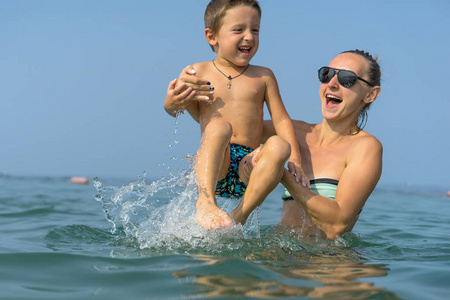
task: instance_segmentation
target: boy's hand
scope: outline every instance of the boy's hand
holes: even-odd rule
[[[296,182],[300,182],[304,187],[311,188],[309,179],[308,178],[305,174],[302,168],[301,169],[301,164],[297,161],[293,160],[289,160],[288,163],[288,168],[290,173],[296,178]]]

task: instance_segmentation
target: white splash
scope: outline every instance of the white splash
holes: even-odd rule
[[[195,204],[198,198],[198,192],[194,173],[191,168],[186,170],[180,169],[175,173],[171,172],[171,179],[162,178],[147,184],[145,173],[142,179],[120,187],[104,187],[98,178],[94,178],[94,185],[97,190],[96,200],[101,202],[106,218],[112,225],[111,232],[116,233],[119,228],[123,230],[127,237],[133,238],[141,249],[164,249],[168,251],[182,252],[190,252],[194,249],[205,249],[212,252],[228,250],[232,251],[247,244],[246,240],[252,240],[253,244],[260,239],[259,214],[257,210],[250,216],[245,226],[238,225],[216,230],[204,230],[195,222]],[[218,205],[228,213],[238,204],[238,200],[218,198]]]

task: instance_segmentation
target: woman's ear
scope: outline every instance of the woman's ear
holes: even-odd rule
[[[376,100],[376,99],[380,93],[380,87],[378,86],[374,86],[376,87],[371,88],[369,92],[366,95],[363,100],[366,103],[371,103]]]
[[[206,39],[209,44],[213,47],[218,44],[217,43],[216,37],[211,28],[206,28],[204,32],[205,36]]]

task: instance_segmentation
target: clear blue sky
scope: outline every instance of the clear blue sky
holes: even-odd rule
[[[137,178],[144,170],[150,178],[162,176],[170,168],[184,167],[183,154],[196,152],[200,136],[198,125],[186,114],[179,119],[175,134],[175,120],[164,113],[162,106],[168,84],[187,64],[214,59],[214,55],[203,37],[203,14],[208,0],[176,1],[116,1],[110,0],[78,1],[42,0],[38,1],[0,0],[0,138],[0,172],[16,175],[107,176]],[[447,90],[449,83],[450,2],[446,0],[398,1],[335,1],[259,0],[263,11],[259,50],[251,63],[270,67],[277,76],[284,102],[292,118],[313,122],[321,122],[318,92],[317,68],[326,65],[338,52],[357,48],[367,50],[379,57],[383,74],[382,93],[370,110],[366,130],[378,137],[384,145],[384,168],[381,183],[450,183],[449,166],[449,130],[450,94]]]

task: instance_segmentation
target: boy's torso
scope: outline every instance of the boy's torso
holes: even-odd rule
[[[195,68],[198,76],[211,82],[214,87],[214,94],[211,101],[207,102],[202,101],[199,105],[201,133],[212,118],[220,118],[229,122],[232,126],[233,130],[233,134],[230,142],[246,146],[253,148],[257,148],[261,142],[263,119],[263,112],[266,88],[266,83],[263,76],[258,72],[263,68],[255,66],[251,66],[240,76],[233,79],[229,83],[229,79],[215,69],[211,62],[203,62],[205,63],[196,64]],[[228,83],[232,84],[228,89]]]

